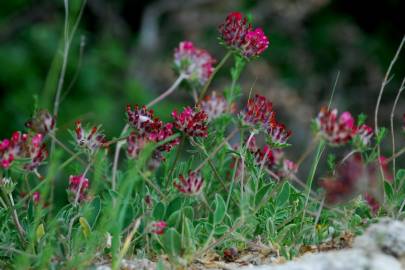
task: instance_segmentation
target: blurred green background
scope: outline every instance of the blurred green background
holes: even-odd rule
[[[240,80],[244,92],[254,91],[265,95],[273,101],[279,116],[293,131],[292,143],[299,150],[308,143],[310,133],[309,122],[317,113],[321,105],[327,103],[336,75],[340,72],[333,106],[358,114],[363,112],[369,115],[368,124],[372,124],[372,116],[376,100],[384,74],[404,33],[403,22],[404,1],[300,0],[226,0],[222,1],[206,0],[159,0],[153,1],[115,0],[88,0],[80,25],[72,43],[58,120],[58,136],[68,137],[67,129],[72,128],[76,119],[102,125],[108,137],[117,136],[125,123],[125,105],[130,104],[145,104],[171,85],[176,77],[172,69],[172,58],[173,50],[179,42],[186,39],[207,50],[219,61],[226,51],[218,45],[217,27],[230,11],[242,11],[253,16],[254,25],[262,27],[270,40],[270,46],[260,59],[250,62]],[[52,109],[62,57],[64,10],[63,1],[15,0],[0,2],[0,138],[7,137],[15,130],[21,130],[37,103],[40,108]],[[394,69],[395,76],[386,89],[381,109],[381,122],[387,125],[393,101],[404,73],[405,62],[402,56]],[[156,108],[158,116],[169,120],[171,109],[193,102],[190,95],[184,91],[180,90]],[[221,91],[229,82],[229,72],[224,68],[211,86],[211,90]],[[79,9],[81,0],[70,0],[71,24]],[[405,111],[405,98],[401,98],[395,124],[400,125],[401,116]],[[245,100],[240,100],[239,109]]]

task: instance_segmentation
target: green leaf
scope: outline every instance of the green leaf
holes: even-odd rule
[[[185,216],[191,220],[195,219],[194,218],[194,211],[192,207],[191,206],[187,206],[183,208],[183,210],[184,216]]]
[[[277,207],[281,207],[289,200],[290,190],[290,186],[288,182],[285,182],[281,190],[278,194],[276,201],[276,203]]]
[[[397,187],[401,187],[399,186],[405,187],[403,186],[405,185],[401,184],[404,180],[405,182],[405,169],[399,169],[396,174],[395,181]]]
[[[181,209],[182,205],[182,199],[181,197],[177,197],[171,201],[168,205],[166,209],[166,218],[167,218],[174,212],[180,209]]]
[[[88,206],[88,209],[86,209],[85,214],[87,220],[91,227],[94,227],[100,214],[101,210],[101,200],[98,196],[94,198]]]
[[[179,256],[181,252],[181,237],[179,233],[173,228],[169,228],[165,233],[163,237],[163,241],[162,242],[166,252],[170,255],[173,256]]]
[[[91,229],[89,223],[87,221],[84,217],[80,217],[79,220],[80,225],[83,233],[86,239],[87,238],[89,237],[91,233]]]
[[[388,181],[384,181],[384,188],[386,196],[390,199],[394,198],[393,197],[394,192],[393,189],[392,185]]]
[[[256,193],[255,198],[255,204],[256,208],[261,204],[263,199],[270,193],[271,189],[271,184],[269,184],[264,186]]]
[[[194,228],[192,224],[191,220],[186,217],[185,216],[183,220],[182,233],[182,247],[186,250],[188,254],[192,254],[195,250],[194,237],[195,233],[194,232]]]
[[[152,215],[154,219],[158,220],[162,219],[165,215],[165,206],[162,202],[158,202],[155,206],[153,210],[153,211]]]
[[[220,236],[224,235],[228,230],[229,232],[229,226],[225,225],[219,225],[215,227],[214,231],[216,236]]]
[[[176,227],[176,228],[180,226],[181,218],[181,210],[176,210],[178,211],[173,212],[167,220],[167,222],[168,226],[172,227]]]
[[[226,211],[226,205],[221,195],[217,194],[215,196],[215,209],[213,219],[213,223],[216,224],[217,224],[221,223],[225,215]]]

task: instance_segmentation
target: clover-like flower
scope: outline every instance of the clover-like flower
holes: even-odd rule
[[[228,107],[228,103],[223,96],[218,94],[214,91],[213,90],[212,94],[204,98],[205,99],[201,101],[201,107],[204,112],[206,112],[208,119],[208,121],[211,121],[221,116],[222,115],[227,111]]]
[[[196,48],[191,41],[184,41],[179,43],[179,47],[175,49],[174,58],[174,64],[177,72],[184,75],[188,81],[194,84],[200,85],[204,85],[211,75],[214,69],[213,65],[215,61],[208,52],[202,49]]]
[[[269,143],[274,147],[283,147],[288,145],[287,142],[288,139],[291,135],[291,131],[286,129],[285,125],[280,123],[279,123],[273,119],[268,123],[268,125],[266,131],[266,132],[269,136]]]
[[[360,155],[354,155],[342,164],[336,167],[336,175],[337,176],[325,179],[321,182],[321,186],[326,190],[325,198],[327,203],[333,203],[344,202],[349,200],[359,194],[359,189],[363,184],[367,182],[367,178],[365,176],[365,167]]]
[[[151,224],[151,230],[150,228],[151,233],[158,235],[162,235],[167,226],[167,223],[164,221],[156,221]]]
[[[246,34],[245,38],[245,42],[242,47],[242,52],[244,56],[249,58],[252,57],[257,56],[264,52],[268,47],[269,43],[268,39],[261,28],[257,28],[253,31],[251,31]]]
[[[138,157],[140,152],[142,151],[148,142],[149,141],[146,137],[138,135],[134,132],[131,132],[127,139],[127,153],[129,158],[133,159]]]
[[[245,124],[255,128],[260,128],[265,129],[268,123],[274,121],[275,113],[274,114],[272,103],[263,96],[255,94],[254,98],[249,98],[247,104],[245,108],[241,113],[242,119]]]
[[[156,143],[162,142],[174,134],[173,131],[173,125],[172,123],[168,123],[164,124],[162,121],[155,119],[152,125],[150,133],[148,135],[148,139]],[[175,138],[158,147],[157,150],[164,152],[170,152],[175,145],[179,144],[179,139]]]
[[[356,129],[354,137],[354,142],[361,147],[364,147],[369,145],[374,134],[373,129],[370,127],[364,124],[362,125]]]
[[[40,164],[45,160],[48,155],[45,144],[43,143],[44,137],[41,133],[29,135],[18,131],[13,133],[10,139],[5,139],[0,142],[0,166],[5,169],[8,169],[12,164],[15,159],[22,159],[23,164],[22,167],[24,170],[31,171],[35,171]]]
[[[26,127],[29,128],[35,132],[38,133],[45,135],[52,132],[54,130],[55,126],[55,117],[52,116],[47,110],[43,109],[41,109],[36,112],[32,118],[25,123]]]
[[[46,149],[46,145],[42,143],[44,138],[41,132],[33,136],[29,141],[27,141],[25,148],[24,146],[25,153],[25,157],[29,158],[30,161],[24,165],[24,169],[28,171],[35,171],[42,162],[47,158],[48,154],[47,150]]]
[[[275,157],[272,149],[267,145],[266,145],[262,148],[264,149],[259,149],[254,152],[255,161],[258,166],[261,167],[269,169],[272,169],[275,163]]]
[[[226,45],[232,49],[238,51],[239,53],[247,58],[257,56],[264,52],[267,48],[269,44],[268,39],[261,28],[257,28],[253,30],[251,24],[247,20],[242,13],[238,12],[231,12],[227,17],[224,23],[220,25],[219,30],[221,38],[225,45]]]
[[[128,122],[133,129],[134,129],[137,134],[142,135],[149,133],[154,119],[154,111],[152,110],[148,110],[145,105],[140,108],[137,104],[132,109],[130,105],[129,104],[127,107],[127,112]]]
[[[173,183],[174,187],[180,192],[184,194],[189,196],[193,196],[199,194],[201,191],[203,187],[204,182],[203,179],[199,173],[192,171],[194,172],[189,172],[188,177],[186,178],[182,175],[179,176],[179,181]]]
[[[81,121],[76,121],[75,133],[76,137],[76,143],[78,147],[84,150],[91,155],[98,151],[103,145],[105,142],[105,136],[100,132],[100,128],[99,126],[95,126],[90,129],[84,129],[82,126]]]
[[[180,114],[176,110],[172,112],[172,116],[174,119],[174,124],[177,129],[183,132],[187,135],[191,137],[204,137],[208,136],[207,129],[207,122],[206,124],[208,118],[207,114],[203,111],[199,110],[194,110],[190,107],[186,107]]]
[[[68,189],[70,197],[71,200],[74,201],[78,193],[78,202],[86,201],[88,197],[87,193],[89,188],[89,180],[82,175],[75,176],[71,175],[69,178],[69,189]]]
[[[322,107],[315,121],[319,132],[323,138],[331,144],[336,146],[346,144],[352,139],[355,134],[356,130],[355,121],[349,112],[343,112],[338,118],[338,113],[337,108],[331,111],[326,107]]]
[[[32,196],[32,201],[33,199],[34,204],[38,204],[39,203],[41,198],[40,194],[41,193],[37,191],[35,192],[34,192]]]

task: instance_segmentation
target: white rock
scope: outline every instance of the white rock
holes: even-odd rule
[[[364,250],[360,249],[346,249],[348,250],[333,251],[322,253],[304,255],[304,256],[294,261],[281,265],[274,265],[254,267],[246,267],[241,269],[248,270],[303,270],[402,270],[400,263],[393,257],[380,253],[371,254]]]
[[[354,242],[354,247],[361,248],[370,251],[375,251],[380,252],[397,257],[398,258],[405,257],[405,223],[400,221],[386,218],[377,223],[372,225],[367,229],[363,235],[356,238]]]

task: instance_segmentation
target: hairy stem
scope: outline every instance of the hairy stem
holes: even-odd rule
[[[396,168],[395,147],[396,149],[395,143],[394,124],[394,120],[395,112],[397,105],[399,101],[400,96],[402,92],[405,88],[405,76],[404,78],[399,89],[394,102],[390,116],[390,125],[392,141],[392,155],[393,157],[392,164],[393,162],[392,167],[394,178],[396,174]],[[395,186],[395,182],[394,180],[394,184]]]
[[[229,50],[220,62],[215,68],[208,80],[205,84],[199,96],[197,104],[199,104],[204,97],[213,79],[216,74],[221,68],[232,54],[231,50],[230,52]]]
[[[399,56],[405,41],[405,36],[404,36],[398,48],[394,57],[390,63],[390,64],[384,78],[383,82],[382,82],[376,105],[374,114],[375,134],[377,135],[379,130],[378,129],[378,116],[379,108],[384,90],[386,85],[389,83],[390,79],[389,77],[392,69]],[[383,170],[381,162],[379,167],[381,175],[382,175],[382,180],[384,180],[384,175]],[[381,156],[381,148],[379,143],[377,147],[378,156]]]
[[[147,108],[151,107],[158,103],[164,99],[168,96],[175,91],[182,81],[188,77],[184,74],[180,74],[180,75],[169,89],[168,89],[159,96],[150,102],[146,105]]]

